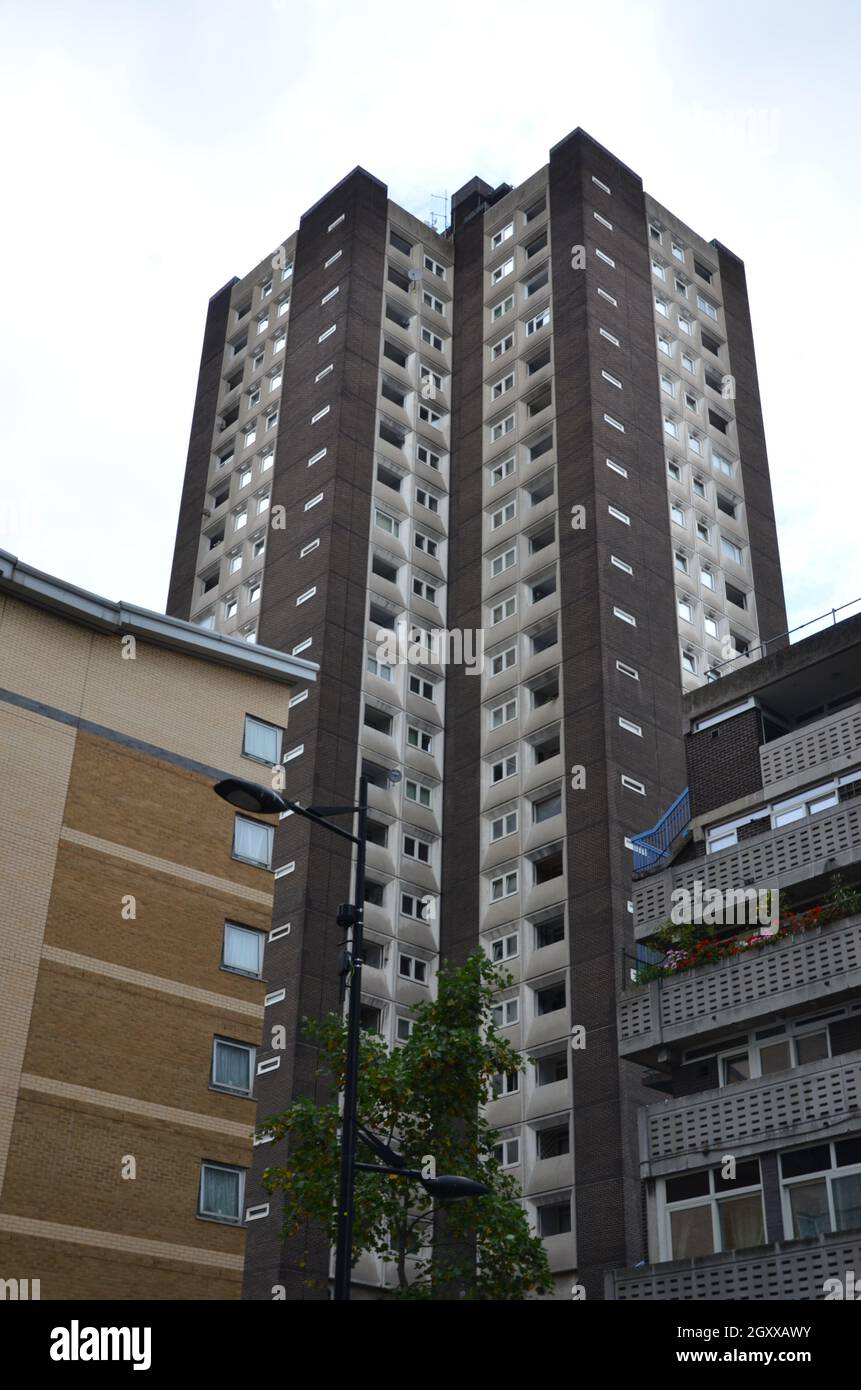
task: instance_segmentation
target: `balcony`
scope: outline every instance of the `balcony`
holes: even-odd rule
[[[861,801],[845,803],[837,808],[750,839],[719,853],[681,862],[657,874],[641,879],[633,885],[635,934],[638,940],[647,937],[669,917],[672,904],[671,894],[675,888],[685,888],[692,893],[695,882],[701,882],[704,888],[726,890],[754,884],[760,889],[783,886],[817,876],[827,869],[837,869],[855,862],[861,854]]]
[[[858,761],[861,754],[861,705],[856,705],[763,745],[760,749],[760,759],[763,787],[767,789],[790,778],[798,777],[816,769],[841,772]]]
[[[659,1048],[691,1040],[706,1041],[710,1034],[744,1024],[752,1028],[778,1010],[783,1014],[822,1000],[834,1006],[851,993],[861,990],[861,917],[857,915],[832,925],[818,928],[709,967],[692,970],[627,990],[619,1001],[617,1013],[620,1056],[654,1066]]]
[[[797,1241],[776,1243],[753,1250],[738,1251],[661,1264],[643,1269],[610,1271],[605,1277],[605,1295],[607,1299],[623,1301],[813,1301],[825,1298],[824,1281],[833,1278],[844,1282],[846,1271],[861,1268],[861,1232],[842,1232]]]
[[[641,1177],[650,1178],[718,1162],[723,1154],[731,1153],[737,1158],[758,1154],[766,1142],[770,1148],[790,1142],[828,1138],[832,1132],[853,1133],[861,1130],[861,1053],[849,1053],[712,1091],[648,1105],[639,1111]]]

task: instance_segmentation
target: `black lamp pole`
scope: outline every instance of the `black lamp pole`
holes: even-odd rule
[[[336,1246],[335,1301],[349,1301],[352,1263],[352,1235],[361,1013],[361,994],[366,866],[368,779],[363,771],[359,783],[359,802],[357,806],[303,807],[269,788],[233,778],[223,780],[215,786],[215,791],[233,806],[260,814],[273,814],[289,810],[356,844],[357,848],[353,902],[339,908],[338,925],[351,928],[351,945],[348,978],[349,986],[347,1056],[342,1118],[342,1139]],[[358,817],[357,835],[331,823],[330,816],[356,813]]]
[[[214,789],[220,797],[240,809],[261,814],[274,814],[289,810],[354,843],[357,847],[353,903],[340,906],[337,925],[351,928],[351,945],[348,975],[349,988],[347,1050],[342,1122],[341,1164],[337,1218],[336,1257],[334,1300],[349,1301],[351,1288],[354,1182],[356,1169],[396,1174],[420,1180],[429,1193],[447,1201],[480,1196],[490,1190],[481,1183],[458,1177],[423,1178],[421,1172],[405,1169],[403,1159],[376,1137],[363,1130],[362,1138],[388,1166],[362,1164],[355,1161],[358,1131],[357,1116],[360,1041],[368,797],[368,777],[363,771],[359,783],[359,805],[303,807],[269,788],[231,777],[219,782]],[[358,814],[357,835],[330,822],[331,815]],[[389,774],[392,781],[401,779],[395,770]]]
[[[351,957],[348,978],[349,991],[346,1070],[343,1104],[341,1166],[337,1225],[334,1297],[336,1301],[350,1301],[352,1258],[352,1237],[359,1061],[365,889],[368,779],[364,772],[360,776],[359,790],[357,850],[352,918]]]

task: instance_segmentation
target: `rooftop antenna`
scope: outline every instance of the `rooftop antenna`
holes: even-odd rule
[[[430,195],[431,210],[426,221],[436,232],[445,232],[449,222],[449,195],[446,193]],[[432,207],[434,203],[442,205],[441,209]]]

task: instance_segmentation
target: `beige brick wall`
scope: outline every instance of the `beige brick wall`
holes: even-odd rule
[[[199,774],[53,719],[0,701],[0,744],[4,793],[0,814],[0,1277],[41,1278],[43,1298],[239,1298],[244,1230],[196,1217],[201,1159],[249,1166],[254,1102],[212,1091],[209,1084],[213,1035],[260,1043],[265,984],[220,969],[224,918],[266,931],[270,924],[272,875],[231,858],[234,815]],[[120,642],[7,598],[0,605],[0,686],[214,768],[261,780],[261,766],[240,757],[245,712],[285,725],[291,688],[137,642],[136,660],[122,660]],[[123,1181],[120,1164],[129,1153],[137,1160],[137,1178]],[[135,899],[135,919],[123,918],[123,898]]]
[[[7,599],[0,614],[0,686],[205,764],[252,778],[258,765],[241,757],[243,715],[247,712],[286,728],[289,699],[296,688],[137,641],[135,660],[123,659],[121,638],[92,631],[13,599]]]

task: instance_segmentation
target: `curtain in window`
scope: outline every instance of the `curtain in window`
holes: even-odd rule
[[[273,764],[278,760],[278,730],[248,718],[245,725],[245,752],[252,757],[259,758]]]
[[[228,925],[225,932],[224,963],[232,968],[256,975],[260,970],[260,937],[259,933]]]
[[[765,1238],[761,1196],[758,1194],[721,1201],[719,1205],[723,1250],[729,1250],[763,1245]]]
[[[215,1072],[214,1079],[216,1084],[246,1091],[250,1089],[250,1080],[249,1076],[250,1056],[246,1049],[218,1041],[215,1048]]]
[[[854,1174],[833,1181],[832,1188],[835,1213],[835,1222],[838,1230],[853,1229],[861,1225],[861,1174]]]
[[[205,1168],[203,1176],[202,1210],[206,1213],[233,1219],[239,1219],[240,1174],[234,1171],[211,1168]]]
[[[823,1179],[812,1182],[794,1185],[790,1189],[790,1202],[793,1219],[794,1234],[798,1238],[804,1238],[827,1232],[829,1228],[828,1202],[826,1184]]]
[[[271,827],[237,817],[235,822],[234,853],[240,857],[268,866],[270,862],[270,850],[273,831]]]

